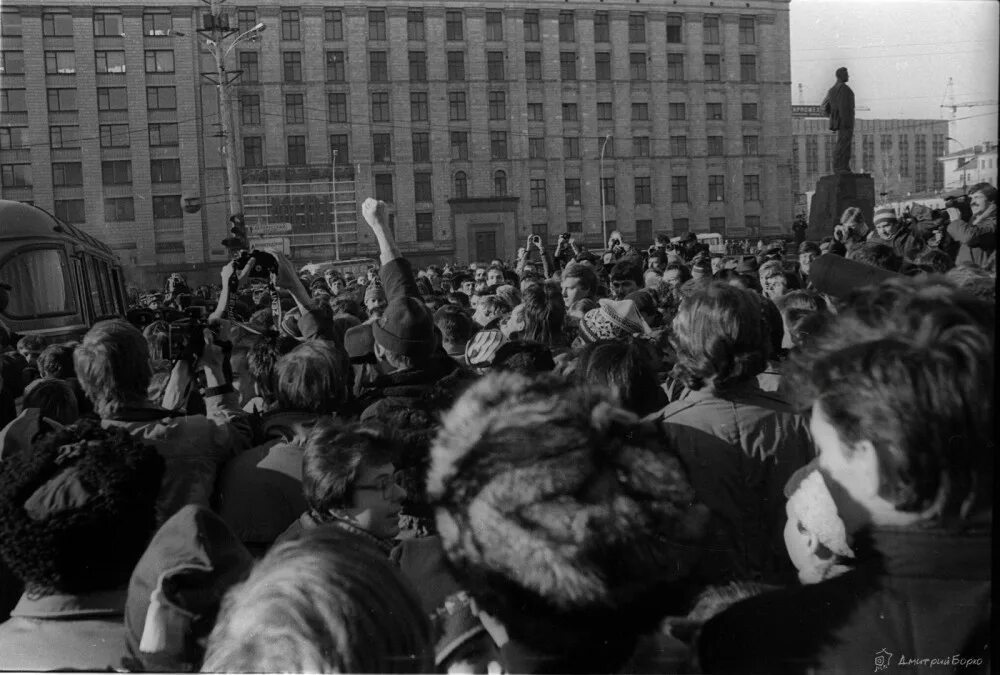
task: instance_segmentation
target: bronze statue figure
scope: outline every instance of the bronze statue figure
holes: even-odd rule
[[[830,119],[830,131],[837,131],[837,140],[834,153],[833,164],[835,173],[850,173],[850,162],[855,116],[855,101],[853,92],[847,84],[849,77],[846,67],[837,68],[836,75],[837,81],[830,89],[822,104],[824,112]]]

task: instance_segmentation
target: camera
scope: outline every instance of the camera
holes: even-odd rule
[[[531,242],[535,244],[540,244],[541,242],[541,237],[538,235],[533,235],[531,238]]]
[[[234,273],[230,278],[230,288],[234,290],[238,288],[239,282],[238,273],[249,263],[251,256],[255,262],[253,269],[249,270],[248,277],[252,279],[269,281],[271,272],[277,274],[278,270],[277,259],[269,253],[259,250],[241,250],[232,261]]]
[[[559,238],[563,240],[569,240],[571,237],[571,233],[567,232],[560,234]]]

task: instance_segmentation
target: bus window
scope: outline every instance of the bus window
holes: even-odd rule
[[[0,279],[12,287],[9,304],[4,313],[13,318],[31,318],[43,316],[72,314],[76,311],[73,295],[68,276],[65,253],[62,249],[34,249],[19,253],[5,260],[0,267]]]
[[[90,301],[90,296],[86,285],[82,262],[79,258],[73,257],[73,263],[77,292],[83,306],[83,310],[84,320],[88,325],[93,322],[94,314],[94,310]]]
[[[92,302],[93,309],[96,315],[95,318],[103,316],[107,313],[101,288],[100,275],[96,261],[89,256],[84,259],[85,263],[88,280],[88,284]]]
[[[127,304],[123,296],[122,291],[121,273],[119,268],[112,267],[110,271],[113,288],[113,295],[115,299],[116,313],[123,315],[125,314],[127,308]]]

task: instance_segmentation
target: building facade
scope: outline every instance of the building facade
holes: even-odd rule
[[[944,186],[945,191],[964,190],[980,182],[987,182],[996,187],[998,174],[997,165],[998,155],[996,142],[987,141],[981,144],[955,151],[939,157],[943,169],[944,179]]]
[[[239,34],[262,22],[266,30],[233,46],[226,67],[241,74],[229,89],[249,228],[262,244],[283,248],[299,261],[371,255],[375,244],[357,218],[360,199],[373,194],[392,203],[393,228],[404,252],[420,261],[510,258],[531,233],[553,240],[564,230],[596,246],[613,229],[644,245],[658,232],[714,231],[738,238],[787,230],[792,219],[792,164],[788,1],[651,4],[612,2],[404,2],[305,5],[281,0],[260,0],[255,4],[223,4],[229,25]],[[109,242],[132,268],[156,275],[175,269],[218,269],[228,228],[217,87],[209,80],[216,68],[199,33],[208,5],[151,0],[136,6],[21,0],[3,5],[2,197],[33,201]],[[200,196],[203,206],[196,214],[180,209],[181,196]]]
[[[874,178],[877,201],[893,201],[903,199],[908,195],[943,189],[944,173],[938,159],[945,151],[948,134],[948,121],[929,119],[856,119],[852,148],[851,167],[853,173],[868,173]],[[792,178],[795,189],[795,204],[798,212],[804,212],[808,195],[814,191],[819,177],[833,173],[833,154],[837,133],[829,131],[829,122],[818,106],[792,106],[793,145],[792,150]]]

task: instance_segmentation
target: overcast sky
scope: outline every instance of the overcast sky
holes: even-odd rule
[[[998,101],[1000,46],[1000,3],[994,0],[791,0],[791,67],[793,104],[819,104],[834,80],[837,66],[848,66],[857,106],[867,106],[872,110],[856,112],[859,118],[918,118],[951,119],[951,109],[942,109],[949,77],[953,78],[954,102]],[[997,106],[959,107],[949,134],[965,145],[997,139]],[[958,144],[951,142],[948,149],[957,149]],[[803,85],[801,102],[798,84]]]

